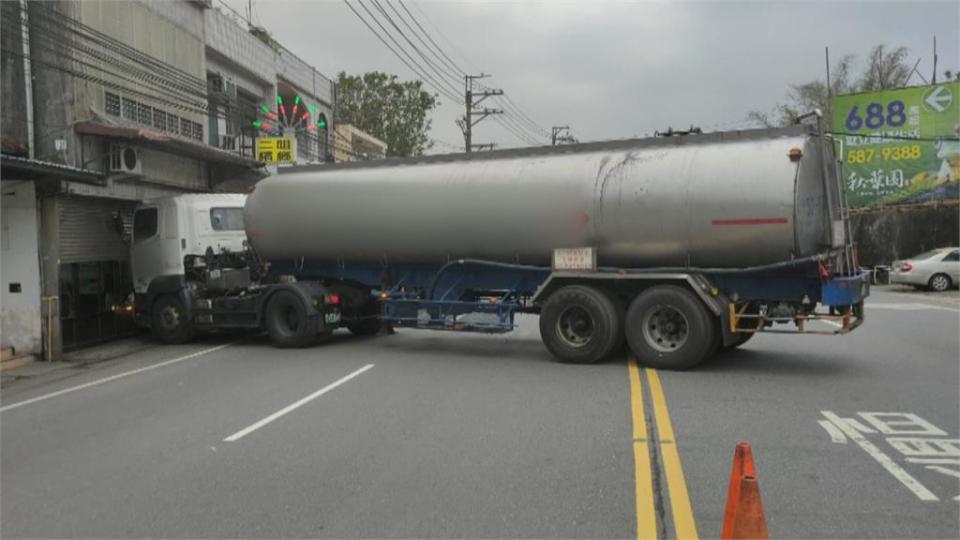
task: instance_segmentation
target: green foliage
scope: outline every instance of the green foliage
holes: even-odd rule
[[[370,72],[356,76],[342,72],[338,74],[337,91],[337,105],[335,113],[335,123],[350,124],[388,143],[387,157],[405,157],[421,155],[431,144],[428,134],[431,124],[428,114],[440,104],[436,96],[424,90],[422,81],[399,81],[397,76],[379,72]]]
[[[832,66],[830,71],[831,79],[829,93],[825,81],[820,79],[798,84],[791,84],[786,95],[786,101],[775,106],[772,111],[752,111],[748,113],[747,120],[765,127],[782,126],[792,124],[798,116],[817,108],[821,110],[825,119],[832,118],[830,95],[834,95],[858,92],[867,92],[904,87],[909,80],[912,71],[908,62],[909,50],[905,47],[900,47],[890,50],[885,50],[883,45],[876,45],[867,56],[867,64],[861,75],[854,80],[852,72],[855,58],[851,55],[844,56]]]

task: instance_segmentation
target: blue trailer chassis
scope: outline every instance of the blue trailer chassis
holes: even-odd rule
[[[343,281],[369,288],[371,296],[381,302],[381,318],[394,326],[481,332],[504,332],[513,330],[515,313],[537,310],[538,293],[551,279],[552,271],[545,267],[466,259],[460,259],[441,264],[395,264],[312,261],[274,261],[271,266],[271,275],[294,275],[299,280]],[[745,312],[745,306],[751,303],[787,303],[811,308],[791,318],[803,332],[807,320],[844,317],[840,332],[852,330],[862,322],[862,302],[869,294],[868,272],[845,276],[831,276],[819,259],[811,258],[762,267],[741,269],[658,268],[646,269],[626,269],[604,268],[581,276],[592,281],[630,281],[641,282],[659,279],[666,271],[672,276],[698,276],[696,283],[707,284],[715,305],[725,305],[729,308],[718,313],[733,333],[763,331],[774,323],[788,321]],[[830,308],[830,313],[818,313],[814,309],[818,304]]]

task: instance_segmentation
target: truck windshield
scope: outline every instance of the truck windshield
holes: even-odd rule
[[[243,213],[243,208],[234,208],[212,208],[210,211],[211,225],[213,230],[220,231],[244,230]]]

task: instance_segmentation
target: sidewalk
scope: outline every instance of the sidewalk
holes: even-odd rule
[[[81,368],[85,366],[117,358],[159,346],[160,344],[150,339],[146,336],[136,336],[106,343],[82,349],[64,354],[64,361],[56,362],[48,362],[40,360],[35,360],[24,365],[4,370],[0,375],[0,387],[5,387],[17,380],[40,377],[57,371]]]
[[[932,303],[954,307],[960,307],[960,291],[953,289],[943,292],[938,292],[919,290],[909,285],[895,284],[888,284],[884,285],[872,285],[872,290],[879,291],[905,298],[909,298]]]

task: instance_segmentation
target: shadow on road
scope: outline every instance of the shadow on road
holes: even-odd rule
[[[819,356],[801,352],[740,349],[732,351],[720,353],[692,370],[699,372],[721,372],[738,374],[742,373],[746,374],[792,376],[803,378],[835,378],[839,376],[859,376],[864,374],[861,366],[853,364],[840,357]]]

